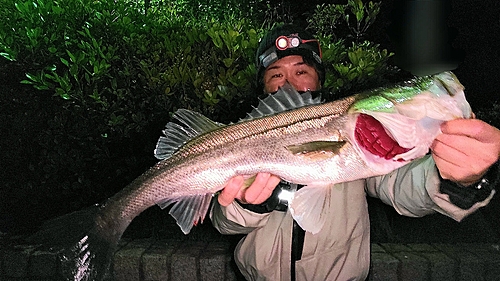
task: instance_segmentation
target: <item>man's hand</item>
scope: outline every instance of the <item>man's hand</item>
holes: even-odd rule
[[[440,172],[441,177],[455,182],[462,185],[467,186],[478,182],[488,170],[490,166],[497,162],[500,156],[500,130],[478,119],[457,119],[443,123],[441,127],[442,134],[437,137],[431,146],[432,155]]]
[[[244,186],[244,176],[237,176],[229,180],[225,187],[218,196],[218,202],[223,206],[228,206],[236,199],[245,204],[261,204],[270,197],[273,191],[280,181],[279,177],[266,173],[258,173],[253,183],[247,188]]]

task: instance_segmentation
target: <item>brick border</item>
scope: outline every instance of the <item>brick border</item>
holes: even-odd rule
[[[121,241],[120,246],[115,254],[111,274],[105,280],[112,281],[161,281],[176,280],[237,281],[242,279],[234,264],[232,252],[233,246],[228,242],[211,242],[189,241],[139,239]],[[439,281],[443,280],[460,281],[483,280],[500,280],[500,244],[403,244],[383,243],[381,244],[372,244],[371,267],[368,281]],[[60,279],[59,274],[58,252],[29,245],[9,245],[0,241],[0,281],[30,281],[34,280],[45,281]]]

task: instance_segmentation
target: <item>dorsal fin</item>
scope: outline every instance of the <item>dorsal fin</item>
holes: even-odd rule
[[[164,136],[160,136],[155,149],[154,154],[157,159],[162,160],[168,158],[184,144],[190,140],[204,133],[212,131],[225,125],[211,120],[201,114],[185,109],[180,109],[176,111],[172,117],[177,122],[169,122],[163,132]]]
[[[214,121],[196,112],[184,109],[179,109],[174,113],[173,118],[179,122],[169,122],[163,132],[164,136],[160,136],[155,149],[154,154],[157,159],[162,160],[168,158],[184,144],[190,140],[200,135],[217,129],[225,125]],[[289,110],[298,108],[309,105],[321,104],[321,97],[313,98],[310,91],[301,94],[296,91],[291,84],[287,82],[274,94],[269,96],[264,99],[260,100],[258,106],[253,108],[252,112],[247,114],[247,117],[239,121],[246,121],[261,117],[268,116]]]
[[[299,108],[304,106],[317,104],[321,103],[321,96],[313,99],[310,90],[302,94],[298,93],[290,83],[286,82],[275,94],[270,95],[263,99],[259,101],[258,106],[253,108],[252,112],[248,113],[246,118],[239,121],[244,121],[271,115],[293,109]]]

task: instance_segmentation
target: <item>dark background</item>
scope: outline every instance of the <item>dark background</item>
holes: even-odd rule
[[[500,1],[494,0],[483,1],[471,0],[439,1],[446,19],[433,21],[425,17],[425,12],[410,20],[405,14],[412,11],[411,5],[426,1],[382,1],[381,13],[373,28],[372,40],[399,54],[391,62],[411,71],[427,58],[431,61],[440,61],[447,65],[452,65],[455,73],[466,88],[466,93],[471,104],[476,111],[489,106],[495,101],[499,101],[498,92],[500,84]],[[0,183],[4,189],[4,179],[13,180],[33,171],[24,163],[38,151],[33,150],[36,135],[51,125],[45,123],[43,116],[52,114],[44,110],[49,101],[33,94],[33,89],[29,86],[23,86],[18,83],[24,78],[24,74],[16,71],[15,64],[0,69],[0,165]],[[369,199],[372,219],[372,240],[376,242],[499,242],[500,200],[496,195],[491,204],[459,223],[438,214],[416,219],[401,217],[390,208],[373,199]],[[75,206],[70,200],[78,201],[78,198],[59,197],[61,201],[44,202],[42,194],[38,205],[32,203],[37,201],[36,187],[24,186],[9,186],[18,190],[18,198],[0,198],[0,232],[22,233],[31,231],[46,219],[57,213],[58,209],[64,210]],[[182,239],[233,239],[220,236],[211,227],[209,222],[195,228],[187,238],[183,236],[167,213],[154,207],[140,215],[127,230],[126,235],[142,236],[175,237]],[[273,1],[283,6],[283,12],[294,13],[297,22],[303,21],[304,3],[296,1]],[[420,45],[417,50],[426,49],[426,43],[435,43],[436,49],[417,61],[410,59],[417,56],[409,46]],[[429,41],[421,42],[415,38],[425,41],[427,30],[422,30],[422,26],[435,26],[438,35]],[[132,179],[114,179],[111,173],[105,176],[111,182],[124,185]],[[311,10],[321,1],[309,1]],[[428,64],[424,63],[419,69],[430,69]],[[29,205],[25,199],[25,193],[30,194]],[[15,206],[5,203],[12,200],[16,202]],[[43,170],[34,172],[43,174]]]
[[[403,68],[416,73],[430,71],[438,64],[444,69],[452,69],[466,88],[466,94],[474,110],[478,111],[499,100],[498,91],[499,87],[500,35],[499,1],[473,1],[461,0],[459,1],[383,1],[390,8],[382,10],[390,11],[383,22],[388,23],[387,33],[389,37],[388,46],[397,53],[393,63]],[[499,200],[497,195],[489,205],[459,223],[438,214],[416,219],[399,216],[390,208],[381,204],[376,200],[370,200],[372,223],[372,241],[405,242],[476,242],[480,241],[499,242]],[[439,19],[425,18],[425,15],[440,15],[448,15]]]

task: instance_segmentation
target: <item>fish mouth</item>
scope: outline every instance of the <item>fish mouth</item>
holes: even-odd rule
[[[403,159],[395,157],[409,151],[413,148],[406,148],[399,145],[387,132],[381,123],[372,116],[365,114],[360,114],[357,118],[354,134],[355,138],[359,145],[372,154],[388,160],[403,161]]]

